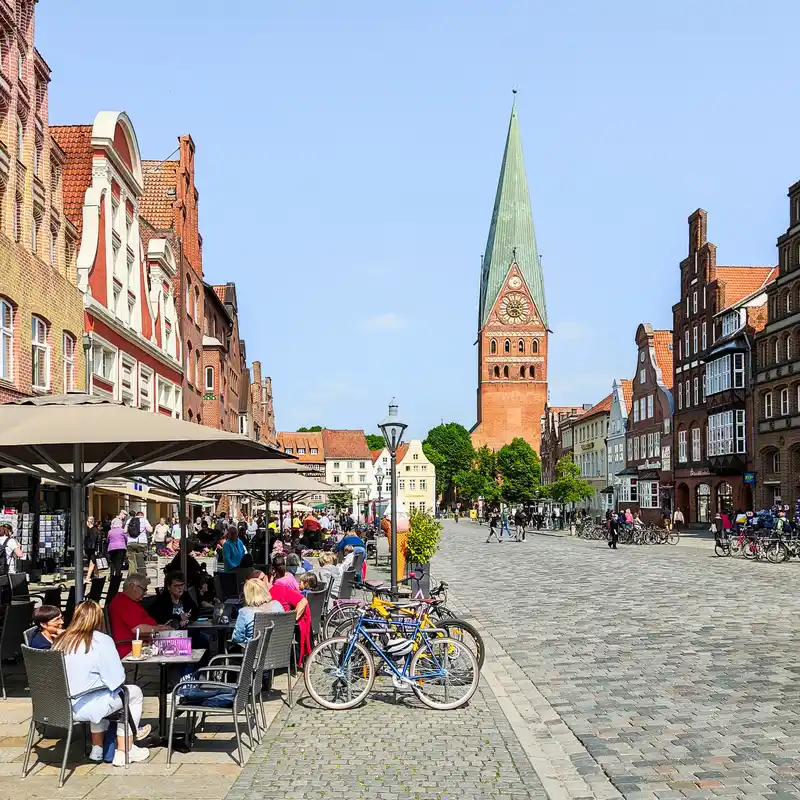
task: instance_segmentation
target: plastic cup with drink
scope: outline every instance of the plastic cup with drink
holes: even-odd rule
[[[140,637],[140,630],[137,626],[136,633],[136,637],[131,643],[131,654],[133,658],[141,658],[142,654],[142,649],[143,643]]]

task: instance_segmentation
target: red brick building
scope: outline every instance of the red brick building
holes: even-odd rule
[[[747,308],[756,308],[766,302],[766,287],[774,280],[777,269],[771,266],[717,266],[716,247],[707,240],[707,212],[699,208],[689,218],[689,254],[680,264],[680,300],[673,308],[673,343],[675,412],[673,424],[674,507],[681,509],[687,522],[709,523],[718,511],[752,507],[752,491],[743,479],[753,449],[747,431],[752,429],[752,412],[748,420],[747,398],[752,382],[748,342],[754,331],[746,331]],[[720,395],[709,402],[709,394]],[[729,324],[722,324],[730,316]]]
[[[477,421],[471,432],[474,447],[485,445],[497,450],[516,437],[522,437],[536,449],[541,447],[541,426],[547,400],[547,366],[548,332],[543,275],[536,242],[516,107],[513,105],[486,249],[482,263],[479,299]]]
[[[201,423],[204,386],[202,337],[205,325],[204,320],[205,292],[203,286],[202,238],[199,232],[198,202],[199,196],[195,183],[195,146],[190,134],[178,137],[178,159],[162,161],[142,161],[145,192],[141,204],[141,214],[146,223],[142,228],[142,235],[165,238],[170,244],[178,263],[178,269],[172,279],[183,347],[184,375],[182,390],[183,414],[186,420]]]
[[[540,454],[542,465],[542,484],[552,483],[555,479],[555,468],[558,461],[564,454],[562,426],[566,423],[570,423],[569,428],[571,437],[571,422],[591,408],[591,404],[577,406],[547,406],[543,415]],[[572,451],[572,442],[570,438],[569,450]]]
[[[50,129],[66,156],[63,173],[65,214],[78,233],[77,284],[83,296],[85,330],[89,334],[92,364],[90,391],[142,409],[178,417],[182,416],[183,350],[173,282],[177,272],[175,251],[165,238],[142,236],[140,229],[140,204],[144,191],[141,159],[134,129],[126,113],[105,111],[98,113],[92,125],[58,126]]]
[[[249,382],[250,402],[250,411],[253,421],[252,435],[255,440],[267,445],[278,446],[278,436],[276,432],[271,377],[262,377],[261,361],[254,361],[252,365],[252,382]]]

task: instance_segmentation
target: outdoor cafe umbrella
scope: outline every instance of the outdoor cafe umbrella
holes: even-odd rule
[[[87,486],[101,479],[129,475],[153,462],[190,460],[203,461],[285,457],[283,453],[255,442],[243,435],[229,433],[150,412],[140,410],[90,395],[76,393],[64,395],[36,397],[0,405],[0,466],[11,467],[34,477],[54,479],[70,487],[72,536],[75,543],[76,602],[83,598],[83,550],[77,538],[83,529],[84,501]]]

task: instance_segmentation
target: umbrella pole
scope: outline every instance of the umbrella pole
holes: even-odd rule
[[[283,497],[279,501],[279,514],[278,529],[282,542],[283,532],[284,534],[283,527]]]
[[[71,537],[74,550],[75,584],[75,600],[76,604],[82,601],[84,588],[83,555],[83,510],[85,490],[82,480],[83,464],[83,454],[84,448],[83,444],[74,444],[73,449],[73,481],[71,487]]]
[[[292,535],[294,535],[294,529],[293,525],[294,517],[294,501],[293,496],[290,500],[290,515],[291,519],[290,522]]]
[[[179,480],[179,524],[181,532],[181,545],[180,549],[181,555],[181,570],[186,578],[188,569],[188,530],[186,509],[187,499],[187,479],[185,475],[180,475]]]

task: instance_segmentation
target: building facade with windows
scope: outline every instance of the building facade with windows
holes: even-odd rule
[[[755,396],[754,400],[756,469],[755,499],[757,508],[767,508],[777,504],[794,505],[800,495],[800,181],[789,187],[789,224],[786,231],[777,239],[779,265],[777,278],[767,289],[767,323],[756,339],[757,367]]]
[[[635,373],[632,382],[632,393],[626,428],[625,460],[626,467],[620,474],[618,508],[639,510],[641,519],[647,524],[660,525],[665,516],[672,513],[673,468],[672,459],[672,425],[673,405],[671,388],[673,375],[673,331],[654,330],[649,323],[641,323],[637,330],[635,340],[637,348]]]
[[[608,484],[603,491],[607,495],[606,502],[612,508],[617,508],[620,492],[621,483],[624,477],[619,474],[626,468],[626,437],[627,423],[632,401],[632,380],[615,378],[612,384],[611,403],[608,433],[606,441],[607,461],[607,472]]]
[[[52,135],[48,116],[50,68],[34,46],[35,0],[0,0],[0,195],[0,403],[43,393],[59,393],[84,389],[83,299],[76,285],[77,231],[64,214],[63,193],[64,153]]]
[[[546,406],[541,425],[542,433],[540,445],[540,455],[542,466],[542,484],[552,483],[555,479],[555,467],[562,454],[562,435],[561,426],[565,421],[579,416],[591,408],[591,404],[576,406]]]
[[[63,176],[65,214],[79,234],[76,270],[77,285],[83,297],[85,331],[88,335],[91,359],[90,392],[139,408],[176,417],[182,417],[183,350],[173,284],[177,269],[174,251],[166,238],[142,238],[140,231],[140,202],[143,195],[143,178],[139,148],[132,123],[125,112],[100,111],[91,125],[55,126],[50,130],[66,156]]]
[[[770,266],[717,266],[716,247],[707,240],[707,213],[699,208],[689,218],[689,254],[680,264],[680,300],[673,308],[673,345],[675,414],[673,423],[674,479],[674,507],[681,509],[687,522],[709,523],[718,511],[748,504],[749,497],[744,482],[744,459],[728,457],[736,454],[722,451],[737,447],[737,410],[743,410],[743,399],[728,387],[728,380],[744,380],[746,389],[747,376],[734,378],[732,370],[744,362],[733,358],[737,346],[725,349],[726,342],[718,341],[723,335],[723,318],[750,298],[758,298],[775,278],[775,268]],[[719,396],[709,404],[707,400],[709,384]],[[748,426],[746,415],[743,422],[739,416],[740,432]],[[714,419],[709,431],[709,411],[714,411]],[[714,363],[709,374],[709,361]]]
[[[594,495],[577,505],[595,515],[601,515],[609,505],[609,495],[603,491],[608,486],[606,440],[608,434],[612,395],[609,395],[572,422],[572,430],[574,445],[574,461],[579,466],[581,476],[594,488]]]
[[[326,482],[351,493],[353,516],[362,519],[364,507],[371,499],[374,483],[374,473],[372,457],[363,430],[345,430],[323,429],[322,437],[326,470]]]
[[[279,446],[275,423],[275,419],[273,403],[272,382],[270,377],[262,377],[261,361],[254,361],[252,365],[252,380],[249,384],[251,413],[253,421],[253,431],[239,431],[248,433],[255,440],[261,443],[273,446]]]
[[[421,440],[413,440],[398,447],[396,456],[397,462],[397,509],[409,513],[416,510],[424,512],[434,513],[436,500],[436,474],[435,467],[425,455]],[[390,479],[391,461],[389,450],[385,446],[382,450],[372,452],[375,471],[380,466],[384,474],[381,496],[381,504],[385,513],[391,498],[391,483]],[[373,480],[371,500],[378,501],[377,482]]]

